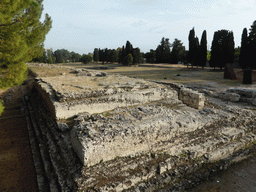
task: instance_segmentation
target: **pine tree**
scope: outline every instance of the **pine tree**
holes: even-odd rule
[[[8,67],[7,73],[4,77],[0,79],[0,87],[12,86],[20,83],[25,80],[27,72],[27,68],[24,62],[30,61],[36,56],[38,56],[43,53],[42,47],[42,43],[44,42],[46,34],[48,33],[51,27],[52,22],[50,17],[46,13],[46,17],[43,23],[40,22],[40,18],[43,10],[42,0],[11,1],[11,0],[1,0],[0,5],[1,10],[0,17],[0,72]],[[18,70],[19,74],[16,74]]]

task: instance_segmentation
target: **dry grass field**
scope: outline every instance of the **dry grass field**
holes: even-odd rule
[[[89,64],[75,63],[70,63],[66,64],[56,64],[59,65],[71,67],[91,69],[104,71],[109,73],[118,74],[124,75],[130,77],[136,77],[149,80],[153,80],[167,82],[171,82],[187,84],[199,84],[218,87],[219,86],[223,87],[230,86],[241,86],[241,85],[249,87],[256,86],[256,71],[253,71],[253,85],[243,85],[242,82],[243,74],[242,69],[234,69],[235,73],[237,77],[237,80],[231,80],[223,78],[224,74],[224,70],[221,70],[217,68],[215,70],[207,67],[203,69],[201,68],[191,67],[187,68],[187,66],[179,64],[174,65],[172,64],[141,64],[134,66],[122,66],[118,64],[104,64],[93,63]],[[48,75],[46,70],[45,72],[47,76],[53,74],[55,71],[49,71]],[[60,73],[58,70],[55,72]]]

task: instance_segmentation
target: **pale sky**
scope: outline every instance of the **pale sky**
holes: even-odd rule
[[[44,9],[43,18],[45,13],[49,14],[54,22],[51,30],[46,37],[45,46],[46,49],[53,48],[53,50],[65,48],[70,51],[74,51],[81,54],[86,53],[93,52],[94,48],[102,48],[115,49],[124,45],[128,39],[134,47],[139,47],[141,51],[146,53],[151,49],[156,49],[163,37],[170,39],[170,44],[176,38],[182,41],[187,51],[188,47],[188,38],[189,32],[194,26],[196,35],[200,41],[203,30],[207,31],[208,50],[210,49],[214,32],[223,29],[234,31],[235,47],[240,46],[242,32],[245,27],[249,29],[256,17],[256,0],[43,0]]]

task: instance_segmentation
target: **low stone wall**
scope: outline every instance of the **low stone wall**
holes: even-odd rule
[[[38,92],[38,96],[39,94],[41,98],[41,102],[43,102],[45,106],[48,110],[50,116],[54,119],[56,119],[56,112],[53,100],[53,90],[49,88],[51,87],[45,86],[40,80],[36,79],[33,86],[34,87],[34,91]],[[33,92],[33,89],[32,90]]]

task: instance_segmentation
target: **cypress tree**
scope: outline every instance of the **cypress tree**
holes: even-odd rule
[[[125,52],[126,50],[126,55],[125,56],[129,55],[127,54],[132,54],[133,50],[133,48],[132,44],[128,41],[126,43]]]
[[[198,39],[196,40],[194,27],[191,31],[190,29],[189,38],[188,36],[189,42],[189,46],[188,59],[188,63],[189,61],[192,65],[193,68],[193,64],[194,65],[197,58],[198,46],[199,42],[198,44]]]
[[[93,60],[96,62],[100,61],[99,60],[99,50],[96,48],[95,47],[93,54]]]
[[[194,48],[193,62],[192,61],[193,65],[191,66],[197,66],[198,68],[200,60],[199,53],[199,48],[200,44],[199,46],[199,41],[198,37],[195,37],[194,42],[194,46],[193,50]]]
[[[241,46],[239,60],[239,65],[244,69],[246,69],[248,66],[248,60],[247,62],[248,58],[246,57],[248,57],[247,53],[248,54],[247,46],[248,48],[248,37],[247,30],[245,27],[243,30],[241,41]]]
[[[256,19],[251,26],[249,35],[248,40],[248,47],[247,51],[248,53],[248,60],[249,66],[251,69],[256,68],[256,53],[255,55],[256,51]]]
[[[209,63],[210,67],[214,67],[214,70],[216,66],[217,68],[218,62],[218,57],[220,53],[220,51],[218,41],[218,33],[216,32],[215,31],[214,35],[211,48],[211,57]]]
[[[200,65],[203,69],[205,67],[207,59],[207,43],[206,30],[204,30],[202,34],[200,45],[199,50],[199,67]]]
[[[226,65],[224,64],[228,63],[232,64],[234,60],[234,41],[233,32],[230,32],[226,30],[221,30],[214,33],[214,36],[211,49],[211,55],[210,66],[215,68],[217,66],[221,68],[221,69]]]
[[[126,56],[126,50],[124,46],[122,48],[121,58],[120,59],[122,64],[124,64],[124,59]]]

